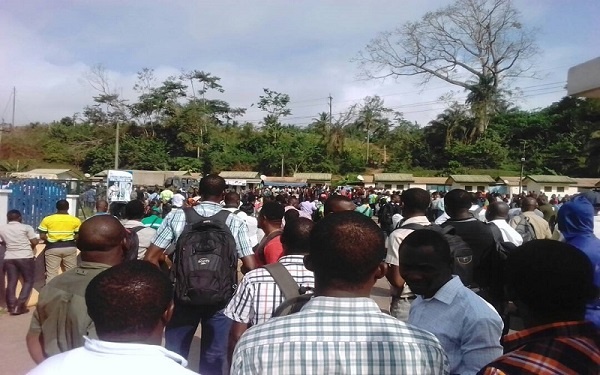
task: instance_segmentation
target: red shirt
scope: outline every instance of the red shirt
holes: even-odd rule
[[[268,242],[264,249],[264,253],[266,264],[276,263],[284,254],[282,245],[280,240],[281,236],[277,236]]]

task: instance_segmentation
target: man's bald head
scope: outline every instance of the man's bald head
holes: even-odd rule
[[[126,236],[126,231],[120,221],[111,215],[98,215],[90,218],[83,222],[80,227],[77,242],[77,247],[82,253],[91,252],[108,252],[115,249],[121,249],[122,243]]]
[[[506,203],[502,202],[493,202],[488,206],[485,217],[489,221],[501,219],[506,221],[508,218],[509,207]]]
[[[333,195],[326,200],[324,204],[324,215],[328,215],[328,214],[346,211],[353,211],[356,209],[356,205],[352,202],[350,198],[342,195]]]
[[[522,204],[521,208],[523,212],[529,211],[533,211],[538,207],[536,198],[532,197],[526,197],[522,200]]]

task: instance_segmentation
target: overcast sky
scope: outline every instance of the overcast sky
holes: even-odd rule
[[[256,102],[264,87],[290,94],[292,114],[287,122],[306,124],[320,112],[328,110],[327,95],[333,96],[333,113],[339,112],[368,95],[381,95],[388,106],[404,113],[406,119],[425,124],[443,110],[446,104],[438,99],[452,88],[434,79],[424,88],[418,87],[413,80],[364,81],[357,78],[357,65],[350,60],[379,32],[391,30],[409,20],[416,20],[425,13],[451,2],[443,0],[336,0],[269,1],[111,0],[1,0],[0,6],[0,118],[10,123],[12,111],[11,92],[16,87],[16,123],[47,122],[82,111],[96,93],[83,78],[93,65],[103,64],[108,71],[110,79],[126,99],[136,100],[132,89],[137,72],[145,67],[153,68],[160,81],[184,70],[204,70],[222,78],[221,83],[226,91],[219,98],[229,101],[232,106],[249,108],[244,120],[258,123],[263,115],[251,104]],[[543,52],[536,66],[542,79],[518,81],[514,84],[522,88],[524,97],[518,101],[525,110],[548,105],[564,96],[568,68],[600,55],[600,0],[515,0],[524,24],[539,29],[538,42]],[[457,97],[464,97],[464,92],[457,89]]]

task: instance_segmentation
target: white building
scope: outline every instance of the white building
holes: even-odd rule
[[[566,176],[544,175],[527,175],[523,181],[523,190],[529,193],[543,193],[549,196],[553,194],[564,196],[576,194],[578,191],[576,180]]]
[[[382,173],[378,174],[374,174],[374,179],[375,187],[379,189],[383,189],[391,191],[403,191],[413,186],[410,185],[414,182],[414,178],[412,174],[392,173]]]
[[[490,186],[495,184],[496,182],[491,176],[487,175],[450,175],[446,181],[446,185],[450,185],[450,190],[457,189],[461,189],[465,190],[469,192],[488,191]]]
[[[246,188],[253,189],[258,186],[261,182],[260,172],[250,171],[223,171],[219,173],[220,177],[224,178],[229,189],[239,191]]]
[[[445,177],[414,177],[414,182],[410,184],[410,188],[420,188],[426,190],[430,192],[439,191],[448,191],[450,186],[446,185],[447,178]]]

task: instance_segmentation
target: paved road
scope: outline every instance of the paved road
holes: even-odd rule
[[[28,353],[25,342],[25,337],[31,318],[31,312],[18,316],[11,316],[7,314],[0,315],[0,347],[2,351],[2,358],[0,366],[0,375],[19,375],[24,374],[35,366]],[[384,280],[379,280],[373,290],[372,297],[379,305],[381,309],[389,310],[389,284]],[[192,370],[197,371],[199,356],[200,330],[198,330],[191,349],[189,362]]]

